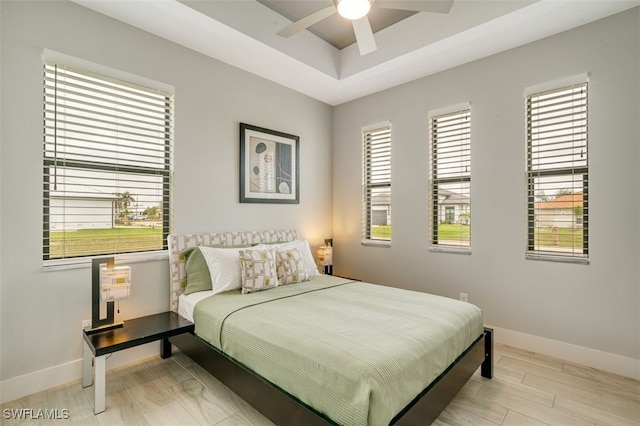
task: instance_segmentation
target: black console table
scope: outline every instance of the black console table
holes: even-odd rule
[[[180,334],[194,332],[194,324],[175,313],[170,311],[133,319],[126,320],[122,326],[103,330],[83,330],[83,338],[84,342],[82,383],[84,388],[94,384],[94,414],[105,411],[106,356],[112,353],[151,342],[161,340],[161,358],[171,357],[171,344],[167,338]]]

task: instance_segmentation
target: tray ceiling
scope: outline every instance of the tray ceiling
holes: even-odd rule
[[[310,32],[338,49],[342,49],[355,43],[356,41],[351,22],[339,16],[335,14],[308,28]],[[284,0],[256,0],[260,3],[264,5],[288,19],[294,22],[307,16],[327,6],[331,2],[319,0],[298,1]],[[413,15],[418,12],[413,11],[399,10],[376,8],[372,8],[368,16],[374,34]]]
[[[354,42],[350,23],[335,15],[289,38],[280,37],[276,33],[293,21],[331,4],[331,0],[132,0],[124,1],[102,0],[71,0],[76,3],[252,73],[256,74],[331,105],[335,105],[549,36],[640,5],[640,0],[456,0],[448,14],[400,12],[373,8],[370,16],[378,50],[361,57]]]

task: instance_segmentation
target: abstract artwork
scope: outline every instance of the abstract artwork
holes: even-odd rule
[[[271,130],[243,123],[240,123],[240,203],[299,203],[299,137],[294,135]]]

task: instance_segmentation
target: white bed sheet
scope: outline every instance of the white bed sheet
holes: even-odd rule
[[[178,312],[180,316],[192,322],[194,322],[193,314],[195,306],[198,302],[214,294],[213,290],[209,290],[207,291],[203,291],[192,293],[188,295],[183,294],[179,296]]]

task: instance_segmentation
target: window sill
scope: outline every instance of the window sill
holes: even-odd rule
[[[364,240],[360,242],[362,246],[381,247],[390,248],[391,246],[391,241],[384,241],[368,240]]]
[[[589,259],[585,258],[580,258],[556,256],[551,255],[533,254],[528,253],[524,256],[526,260],[543,261],[574,264],[589,265],[590,263]]]
[[[156,251],[129,253],[111,255],[107,254],[98,256],[64,259],[47,260],[43,261],[43,272],[64,270],[86,268],[90,268],[92,264],[92,259],[97,258],[114,256],[116,263],[130,264],[168,259],[168,250],[160,250]]]
[[[449,247],[437,246],[430,246],[428,250],[429,252],[442,253],[456,254],[463,255],[471,255],[471,247],[466,247],[462,248],[447,246]]]

